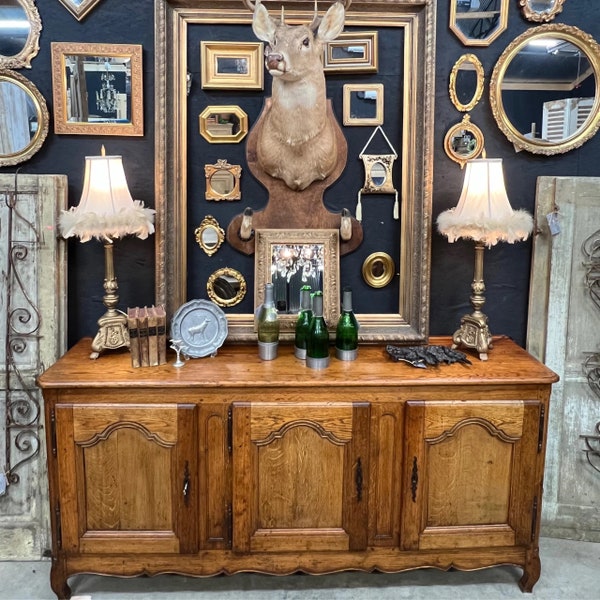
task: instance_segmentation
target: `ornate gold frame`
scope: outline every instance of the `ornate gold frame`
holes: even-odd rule
[[[238,143],[248,134],[248,119],[247,115],[239,106],[233,105],[210,105],[205,108],[199,116],[199,126],[200,134],[210,143]],[[239,131],[233,134],[219,133],[213,130],[209,127],[208,119],[216,113],[230,113],[235,114],[239,121]]]
[[[531,8],[530,5],[531,0],[519,0],[519,5],[521,6],[522,14],[527,20],[539,23],[544,23],[552,20],[562,11],[565,0],[555,0],[554,6],[552,8],[542,11],[536,11]]]
[[[433,159],[435,51],[435,3],[428,0],[388,0],[384,3],[373,0],[354,0],[346,18],[346,27],[361,27],[369,30],[385,27],[404,31],[403,74],[403,97],[399,98],[404,114],[402,136],[401,195],[402,199],[399,226],[398,270],[400,274],[397,312],[357,315],[361,324],[360,336],[362,341],[385,341],[421,343],[427,340],[429,323],[429,290]],[[188,129],[187,100],[187,27],[193,24],[251,24],[252,15],[239,0],[155,0],[155,110],[156,280],[156,302],[164,304],[169,315],[188,299],[186,275],[188,262],[186,240],[183,232],[187,231],[187,133]],[[228,340],[233,341],[255,340],[252,314],[228,314]],[[310,22],[314,11],[313,2],[294,2],[294,9],[285,11],[288,22]]]
[[[211,215],[207,215],[202,221],[199,226],[195,229],[194,233],[195,239],[198,244],[207,255],[211,256],[216,253],[225,240],[225,233],[215,218]],[[204,235],[202,235],[208,231],[213,231],[216,238],[214,245],[207,244]]]
[[[366,31],[364,32],[343,32],[334,40],[325,44],[323,62],[325,72],[335,73],[346,72],[361,73],[378,72],[378,31]],[[342,48],[350,46],[363,48],[363,57],[359,58],[344,59],[336,58],[332,55],[335,48]]]
[[[243,42],[201,41],[201,88],[206,89],[247,89],[262,90],[264,86],[263,51],[264,44],[260,42]],[[247,73],[231,73],[219,72],[217,67],[219,59],[234,60],[245,60],[247,64]]]
[[[500,129],[517,148],[537,154],[552,155],[563,153],[578,147],[595,135],[600,125],[600,46],[592,36],[573,26],[561,24],[544,24],[526,31],[513,40],[506,48],[500,56],[493,70],[490,80],[490,104],[493,115]],[[588,58],[595,77],[595,94],[593,106],[587,119],[575,135],[565,138],[561,143],[547,142],[536,139],[531,139],[519,132],[509,120],[504,108],[502,98],[502,87],[504,77],[510,62],[520,50],[532,40],[539,38],[546,38],[550,36],[559,37],[583,50]]]
[[[457,25],[457,15],[456,4],[458,0],[450,0],[450,9],[449,26],[451,30],[465,46],[471,46],[488,47],[502,33],[506,30],[508,17],[509,5],[509,0],[501,0],[500,9],[500,17],[494,30],[488,37],[482,39],[476,38],[467,38],[463,32]],[[481,13],[475,12],[471,14],[476,18],[481,18]],[[468,15],[470,13],[464,13]]]
[[[365,281],[368,285],[374,288],[380,288],[384,287],[390,283],[394,277],[395,273],[395,265],[391,256],[384,252],[375,252],[368,256],[363,263],[362,270],[362,274]],[[381,273],[376,272],[377,267],[381,269]]]
[[[247,289],[246,280],[240,272],[232,268],[224,267],[213,272],[207,281],[207,293],[210,299],[218,305],[224,307],[231,307],[240,303],[246,295]],[[217,280],[222,277],[229,277],[234,279],[238,282],[239,287],[235,295],[231,298],[223,299],[215,290],[215,285]]]
[[[205,165],[206,188],[205,195],[205,199],[218,201],[223,200],[237,200],[241,199],[240,185],[241,169],[241,165],[230,165],[226,159],[220,159],[214,164],[209,164]],[[218,192],[214,187],[212,181],[213,176],[220,171],[227,171],[233,178],[234,182],[232,190],[226,194]]]
[[[38,118],[38,128],[27,146],[21,150],[12,154],[0,155],[0,167],[18,164],[27,160],[33,156],[41,147],[47,136],[49,128],[49,114],[45,99],[33,83],[16,71],[0,69],[0,81],[6,81],[16,85],[29,95],[36,109]]]
[[[380,83],[374,84],[343,84],[343,124],[347,126],[375,126],[383,124],[384,114],[384,85]],[[369,118],[353,117],[351,111],[351,103],[352,93],[363,91],[367,92],[371,91],[376,93],[375,107],[375,117]]]
[[[483,66],[479,59],[473,53],[468,53],[461,56],[455,63],[450,73],[449,86],[449,90],[450,100],[457,110],[463,112],[467,112],[473,109],[477,104],[481,98],[484,88],[484,79],[485,79]],[[470,69],[472,68],[476,74],[476,88],[470,101],[464,104],[459,100],[456,88],[458,75],[461,70],[465,70],[464,65],[471,65]]]
[[[144,131],[143,123],[142,46],[130,44],[102,44],[59,42],[51,42],[52,60],[52,77],[54,108],[54,133],[60,134],[142,136]],[[126,123],[116,122],[79,122],[69,121],[67,107],[68,99],[66,70],[66,57],[75,55],[91,56],[95,57],[128,58],[131,62],[131,121]]]
[[[31,68],[31,60],[39,53],[39,40],[42,27],[41,19],[37,8],[32,0],[17,0],[24,10],[30,27],[29,34],[21,51],[12,56],[7,56],[0,54],[0,69]]]
[[[274,229],[259,230],[255,231],[256,239],[255,262],[255,288],[254,303],[255,311],[264,301],[264,284],[272,281],[272,273],[274,246],[301,245],[319,245],[323,247],[323,315],[330,331],[335,331],[340,312],[339,273],[339,231],[332,229],[315,230],[301,229],[294,230]],[[298,314],[279,314],[282,339],[292,339]],[[291,335],[284,336],[286,332]]]
[[[460,165],[462,169],[467,161],[478,158],[484,150],[484,136],[482,131],[476,125],[472,123],[468,114],[465,114],[461,122],[450,127],[445,136],[444,141],[444,149],[449,158]],[[473,150],[467,154],[461,154],[456,151],[453,146],[453,142],[458,132],[467,131],[471,134],[475,142],[475,146]]]
[[[79,22],[102,0],[82,0],[78,5],[70,0],[59,0]]]

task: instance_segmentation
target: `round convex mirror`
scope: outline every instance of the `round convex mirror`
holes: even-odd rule
[[[0,70],[0,132],[0,166],[14,165],[23,162],[28,159],[39,150],[48,133],[49,115],[44,99],[33,83],[16,72]]]
[[[30,68],[31,59],[35,57],[39,50],[39,39],[41,28],[41,19],[33,0],[0,0],[0,68]]]
[[[548,24],[534,28],[517,37],[504,51],[495,66],[490,81],[490,102],[493,114],[501,130],[517,148],[535,153],[550,155],[566,152],[581,145],[596,133],[600,123],[600,47],[592,37],[578,28],[561,24]]]
[[[246,282],[242,274],[237,270],[225,267],[217,270],[211,274],[207,282],[207,292],[210,299],[218,305],[224,307],[229,307],[234,306],[241,302],[246,293]]]

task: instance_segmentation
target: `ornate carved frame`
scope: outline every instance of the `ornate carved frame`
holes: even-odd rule
[[[424,342],[427,338],[429,321],[429,290],[433,162],[435,34],[435,3],[431,0],[389,0],[385,2],[359,0],[353,2],[346,19],[346,25],[372,30],[382,27],[403,28],[404,36],[402,109],[407,117],[403,119],[402,143],[400,236],[401,242],[399,263],[400,283],[397,312],[359,315],[362,341],[384,341]],[[169,315],[187,300],[186,283],[187,259],[185,238],[179,233],[187,229],[187,146],[186,81],[187,25],[199,23],[250,25],[252,15],[240,0],[155,0],[155,108],[156,282],[156,302],[166,305]],[[252,314],[230,314],[228,320],[230,342],[255,339]],[[311,20],[313,12],[313,2],[298,1],[285,11],[288,22]],[[282,3],[266,0],[270,9],[276,10]]]

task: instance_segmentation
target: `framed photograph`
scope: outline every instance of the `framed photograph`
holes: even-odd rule
[[[54,133],[61,134],[143,136],[142,45],[51,42],[54,113]]]
[[[323,61],[324,71],[334,73],[350,71],[355,72],[378,72],[378,44],[377,30],[368,32],[343,32],[334,40],[325,44]]]
[[[384,116],[384,88],[383,84],[344,84],[343,93],[343,124],[357,126],[375,126],[383,124]]]
[[[238,42],[201,41],[201,84],[203,89],[247,89],[262,90],[264,86],[263,43],[259,42],[246,43]]]
[[[324,318],[330,330],[335,330],[340,313],[339,274],[339,243],[338,230],[305,230],[262,229],[256,231],[255,268],[255,311],[264,300],[264,285],[269,282],[273,283],[275,302],[280,316],[282,332],[294,332],[298,312],[300,308],[300,288],[305,285],[310,285],[313,292],[319,290],[323,291]]]

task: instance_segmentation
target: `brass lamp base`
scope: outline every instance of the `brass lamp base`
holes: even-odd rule
[[[108,311],[98,320],[99,329],[92,343],[92,351],[90,355],[90,359],[96,359],[103,350],[111,350],[130,346],[130,341],[126,315],[116,309],[118,302],[118,298],[117,291],[118,287],[116,278],[114,273],[113,252],[113,245],[110,241],[104,244],[105,252],[105,270],[104,289],[106,293],[103,298],[103,302]]]
[[[484,244],[480,242],[476,242],[475,247],[475,260],[473,281],[471,286],[472,292],[470,299],[474,312],[461,318],[461,327],[453,334],[453,349],[461,345],[476,349],[479,354],[480,360],[484,361],[488,358],[487,354],[488,350],[492,348],[492,337],[489,331],[487,321],[487,317],[481,310],[485,302],[484,291],[485,293],[485,285],[483,279],[483,268]]]

